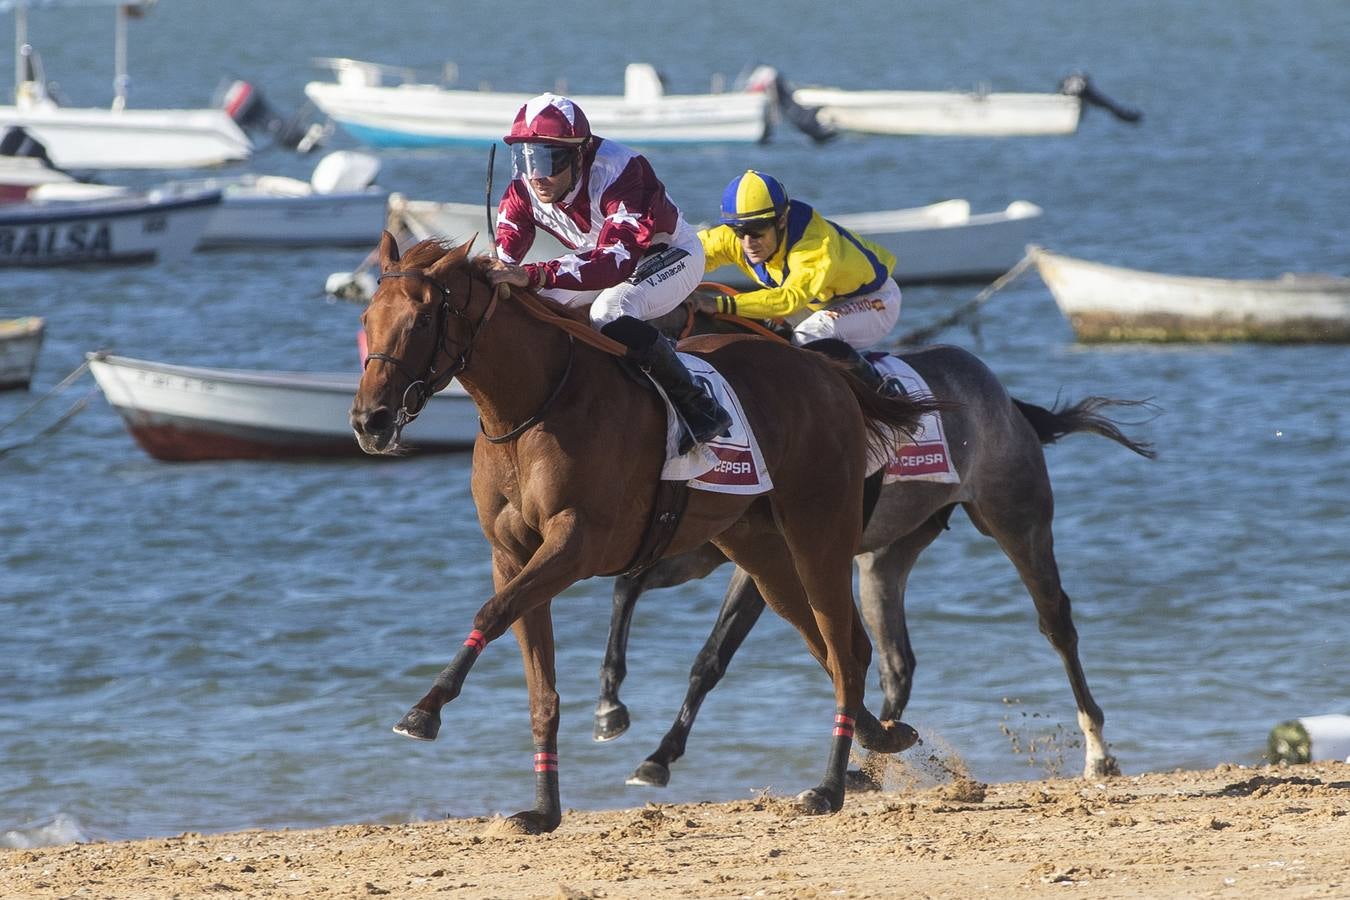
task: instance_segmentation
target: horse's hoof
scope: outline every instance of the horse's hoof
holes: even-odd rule
[[[665,787],[669,784],[670,772],[668,767],[650,760],[645,760],[636,770],[634,774],[627,779],[626,784],[638,786]]]
[[[796,804],[800,812],[805,815],[823,815],[835,813],[842,807],[842,795],[837,802],[833,802],[830,796],[820,788],[813,788],[803,792],[796,797]]]
[[[612,740],[624,734],[630,727],[630,718],[626,705],[620,704],[603,712],[596,710],[594,724],[593,739],[597,742],[604,742]]]
[[[513,834],[536,835],[550,833],[557,828],[560,820],[553,820],[535,810],[530,810],[517,813],[502,821],[500,828],[501,833]]]
[[[1109,755],[1101,759],[1088,761],[1085,766],[1084,775],[1085,780],[1093,780],[1118,776],[1122,775],[1117,759],[1113,756]]]
[[[919,734],[910,726],[900,721],[880,722],[868,715],[857,718],[855,735],[864,749],[874,752],[888,754],[903,752],[919,742]]]
[[[407,712],[392,730],[396,733],[418,740],[429,741],[435,740],[439,730],[440,724],[440,715],[429,713],[416,707]]]
[[[851,769],[845,772],[845,784],[847,793],[874,792],[879,791],[883,788],[879,782],[863,770]]]

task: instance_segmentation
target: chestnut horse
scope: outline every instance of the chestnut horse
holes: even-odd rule
[[[553,831],[561,820],[557,764],[559,698],[556,689],[551,601],[569,586],[590,576],[618,574],[633,567],[651,520],[666,441],[666,412],[656,393],[616,364],[623,348],[530,291],[489,287],[485,259],[470,260],[468,243],[451,249],[436,241],[420,241],[401,258],[393,237],[385,232],[380,245],[381,283],[362,317],[369,353],[351,411],[350,425],[367,453],[396,453],[402,425],[418,413],[430,395],[456,377],[477,404],[483,428],[474,448],[471,488],[482,529],[492,549],[494,593],[479,610],[464,646],[394,730],[415,739],[433,740],[439,729],[441,708],[456,697],[473,662],[487,644],[513,629],[523,657],[535,751],[535,807],[510,817],[514,827],[529,833]],[[867,449],[891,430],[911,431],[930,405],[878,396],[823,356],[766,339],[736,335],[693,337],[681,347],[708,359],[728,379],[753,429],[774,485],[772,492],[750,496],[689,490],[687,506],[663,555],[686,553],[710,541],[754,578],[769,606],[791,623],[832,679],[837,707],[825,777],[796,798],[804,813],[836,812],[843,804],[845,770],[855,726],[863,748],[897,753],[918,739],[913,730],[899,722],[881,724],[862,705],[871,645],[854,604],[851,562],[860,540]]]

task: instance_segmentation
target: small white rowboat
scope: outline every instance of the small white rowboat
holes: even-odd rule
[[[1277,279],[1249,280],[1171,275],[1111,266],[1064,256],[1033,246],[1029,247],[1041,276],[1081,342],[1132,341],[1177,342],[1244,341],[1302,343],[1319,342],[1350,342],[1350,278],[1318,274],[1286,274]]]

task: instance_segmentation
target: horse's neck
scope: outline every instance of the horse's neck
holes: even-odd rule
[[[491,320],[483,325],[472,350],[468,367],[457,378],[476,404],[488,434],[503,434],[534,416],[552,395],[567,368],[571,351],[569,337],[562,330],[532,318],[509,298],[499,303]]]

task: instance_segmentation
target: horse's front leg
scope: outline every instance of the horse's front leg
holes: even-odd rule
[[[591,574],[581,532],[574,513],[562,513],[551,519],[540,545],[523,566],[517,566],[512,555],[495,546],[493,556],[495,593],[476,614],[473,628],[460,651],[437,677],[432,687],[393,728],[395,732],[419,740],[434,740],[439,730],[441,708],[458,696],[468,672],[486,645],[500,636],[522,615],[546,603],[572,584]]]
[[[529,697],[532,736],[534,745],[535,805],[533,809],[516,813],[507,820],[517,829],[528,834],[552,832],[560,824],[561,816],[558,770],[557,738],[560,715],[559,695],[556,690],[554,643],[550,606],[546,604],[525,614],[512,626],[521,651]]]

